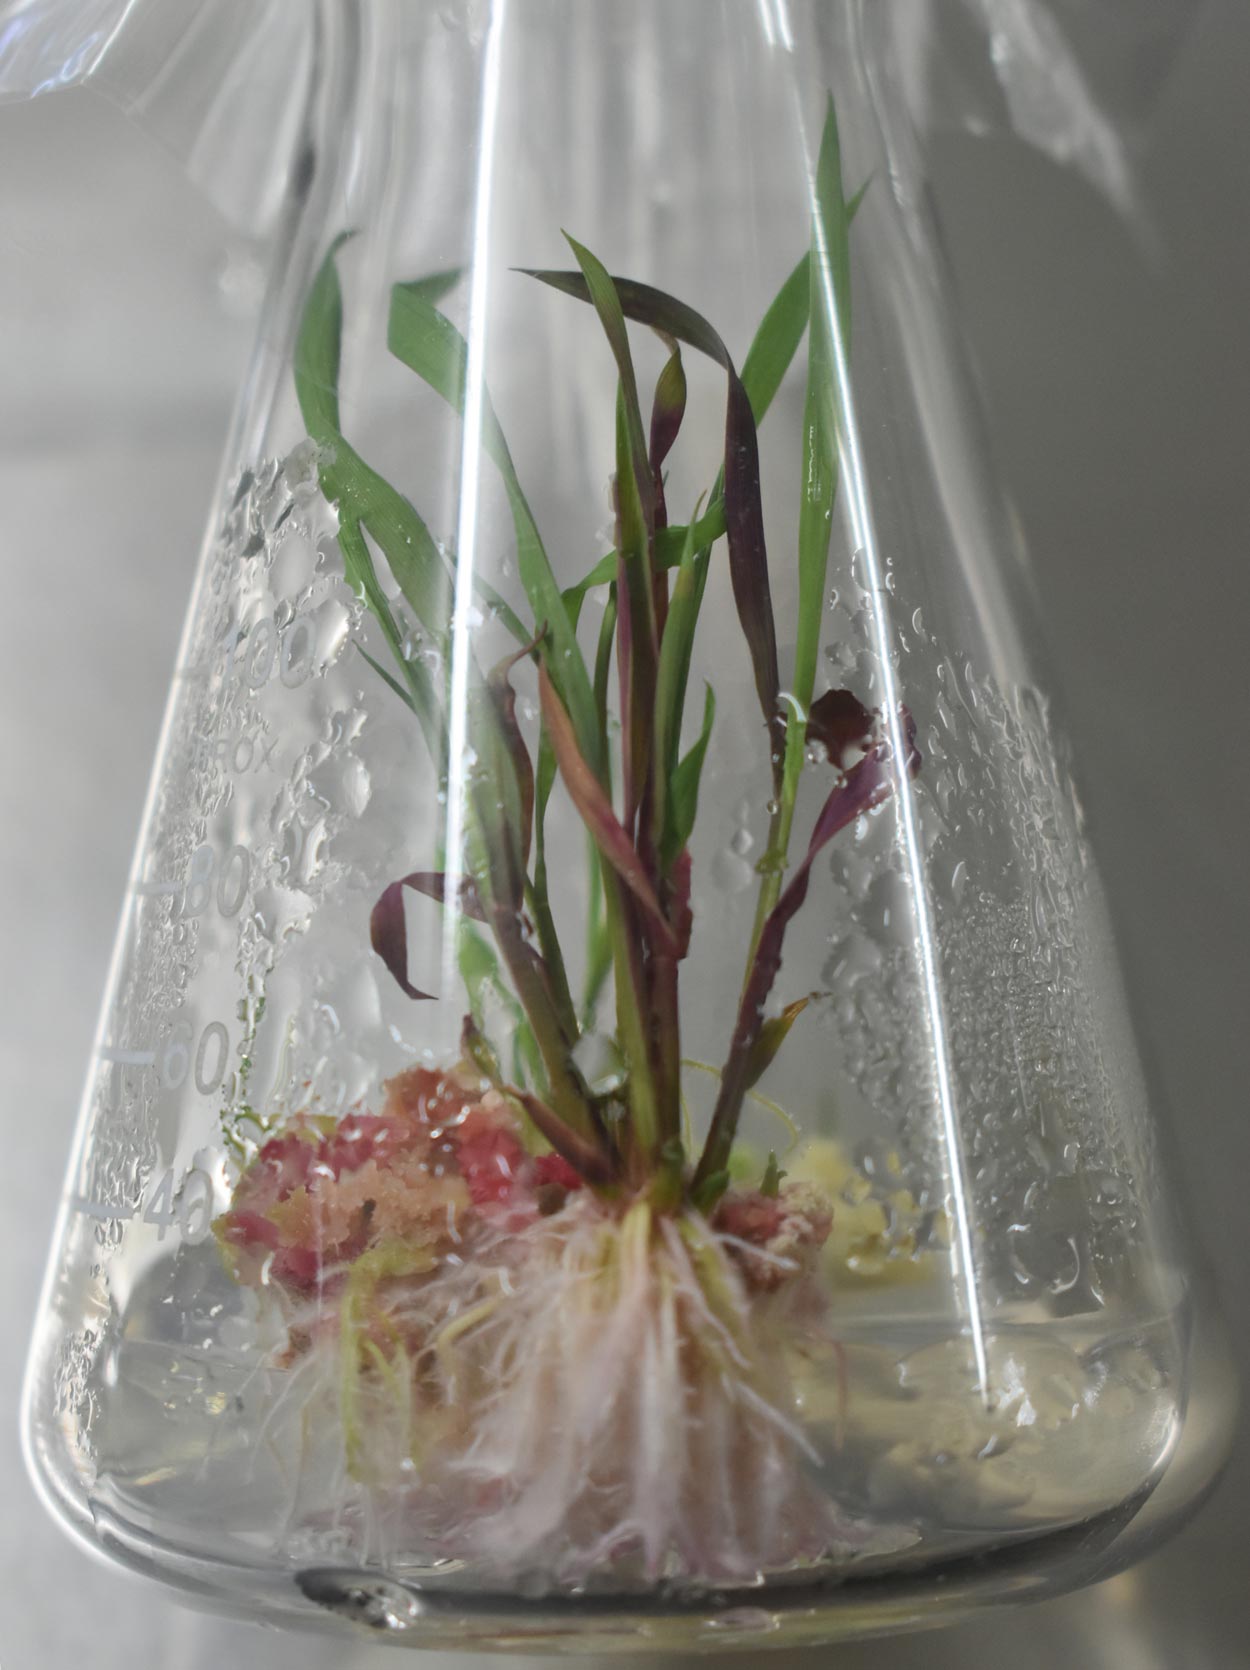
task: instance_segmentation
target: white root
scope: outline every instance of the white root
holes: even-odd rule
[[[665,1217],[640,1200],[621,1212],[580,1191],[552,1216],[483,1224],[475,1241],[428,1273],[379,1286],[373,1311],[376,1336],[336,1337],[323,1311],[309,1352],[331,1361],[352,1482],[343,1481],[356,1523],[388,1560],[416,1557],[467,1561],[484,1582],[534,1587],[737,1584],[843,1562],[869,1539],[868,1528],[847,1518],[817,1480],[822,1459],[797,1417],[790,1367],[821,1317],[814,1284],[800,1278],[774,1290],[751,1284],[735,1251],[737,1241],[694,1213]]]

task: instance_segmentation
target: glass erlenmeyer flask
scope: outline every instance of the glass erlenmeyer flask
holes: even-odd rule
[[[455,5],[325,3],[305,155],[184,643],[32,1361],[27,1442],[43,1489],[72,1526],[124,1561],[245,1612],[353,1618],[420,1644],[500,1640],[655,1647],[834,1638],[1092,1578],[1136,1552],[1198,1497],[1217,1465],[1231,1401],[1217,1349],[1182,1259],[1078,809],[1025,639],[1029,588],[970,414],[896,75],[905,8],[873,4],[535,0]]]

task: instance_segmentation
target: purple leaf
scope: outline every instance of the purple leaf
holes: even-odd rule
[[[520,823],[522,870],[528,869],[532,838],[535,785],[533,765],[516,717],[516,694],[510,682],[510,672],[517,662],[532,654],[545,635],[545,627],[524,647],[501,661],[492,669],[487,682],[494,713],[503,742],[514,769],[520,801]]]
[[[764,924],[744,991],[707,1142],[695,1176],[696,1185],[726,1167],[745,1091],[749,1088],[752,1057],[765,1024],[764,1008],[781,965],[783,941],[788,925],[807,899],[812,863],[836,833],[882,802],[893,791],[895,770],[888,738],[881,739],[839,781],[829,795],[817,819],[806,853]],[[907,754],[906,771],[910,777],[920,769],[921,757],[915,743],[916,725],[908,709],[900,710]]]
[[[809,712],[806,729],[807,741],[818,743],[825,748],[830,764],[844,771],[856,762],[845,757],[853,749],[862,754],[870,746],[875,723],[875,717],[850,690],[838,689],[826,692],[813,703]]]
[[[402,890],[407,887],[442,904],[446,904],[446,875],[441,872],[415,872],[387,886],[373,908],[370,921],[371,944],[403,991],[414,1000],[433,1000],[433,996],[412,985],[407,976],[408,961],[407,932]],[[461,877],[458,892],[458,907],[461,913],[479,921],[487,920],[471,877]]]
[[[561,774],[573,803],[605,860],[620,877],[642,907],[658,948],[671,957],[678,955],[678,941],[663,912],[639,854],[614,811],[604,789],[580,753],[570,719],[544,668],[539,666],[539,682],[542,713]]]
[[[649,438],[649,459],[654,485],[654,525],[657,533],[667,526],[668,519],[663,472],[663,465],[677,438],[686,409],[687,387],[679,343],[665,332],[659,332],[671,352],[657,380],[653,402]],[[662,564],[654,561],[653,543],[653,588],[657,638],[662,640],[668,610],[668,576]]]
[[[657,380],[652,410],[649,441],[649,460],[658,485],[659,473],[676,440],[685,412],[687,392],[686,380],[679,347],[675,339],[664,332],[660,332],[670,350],[670,356]]]
[[[728,382],[724,464],[724,503],[731,578],[739,618],[751,655],[757,691],[766,722],[773,728],[778,718],[779,671],[764,531],[756,425],[750,399],[724,343],[709,322],[691,308],[656,288],[630,280],[617,278],[613,280],[624,316],[673,336],[716,361],[725,370]],[[592,301],[589,287],[581,272],[531,270],[529,275],[582,301]]]

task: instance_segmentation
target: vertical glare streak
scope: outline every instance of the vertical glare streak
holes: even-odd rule
[[[456,981],[460,883],[464,874],[463,861],[468,785],[466,765],[471,656],[470,634],[483,458],[482,436],[489,281],[489,242],[496,135],[501,83],[502,37],[508,0],[492,0],[484,47],[472,240],[472,264],[467,331],[466,377],[459,486],[454,594],[451,630],[451,663],[445,871],[446,879],[440,992],[451,992]]]
[[[789,15],[788,0],[774,0],[778,32],[782,46],[788,52],[794,53],[795,45],[795,39]]]
[[[908,751],[901,711],[901,698],[890,646],[890,621],[881,556],[868,492],[848,360],[839,326],[830,259],[818,210],[815,169],[801,106],[798,111],[800,138],[808,169],[812,222],[818,249],[821,299],[835,362],[841,460],[854,546],[862,555],[870,599],[876,652],[881,671],[886,725],[893,756],[895,800],[899,810],[900,837],[908,878],[948,1168],[968,1320],[981,1396],[988,1399],[988,1364],[983,1317],[974,1258],[967,1165],[960,1128],[950,1060],[950,1049],[941,991],[935,933],[927,889],[914,786],[905,766]],[[785,0],[775,0],[783,37],[793,42]]]

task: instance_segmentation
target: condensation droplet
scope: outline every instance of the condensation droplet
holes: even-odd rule
[[[715,886],[725,893],[740,894],[751,885],[754,873],[751,865],[735,851],[731,845],[718,852],[713,858],[711,865],[711,877]]]

